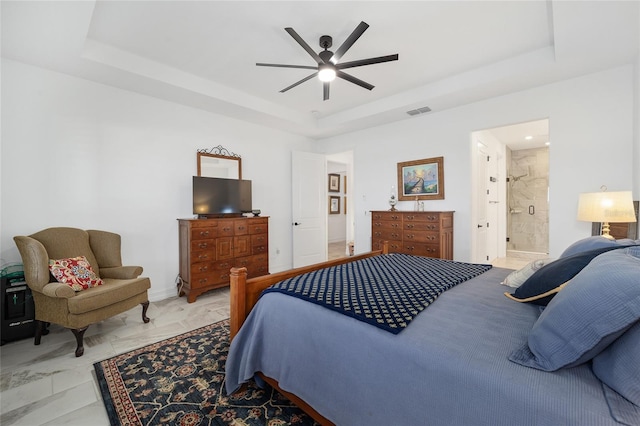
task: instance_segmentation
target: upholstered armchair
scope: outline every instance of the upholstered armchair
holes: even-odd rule
[[[126,311],[141,303],[142,307],[142,319],[145,324],[149,322],[146,312],[149,305],[147,291],[150,287],[150,279],[139,276],[144,269],[139,266],[122,266],[121,255],[121,236],[110,232],[61,227],[47,229],[28,236],[15,236],[14,240],[22,257],[26,282],[32,291],[35,308],[36,327],[34,344],[39,345],[49,323],[57,324],[70,329],[76,338],[77,346],[75,353],[77,358],[84,353],[83,336],[89,325],[96,323]],[[84,256],[90,265],[96,279],[93,286],[77,291],[69,284],[57,281],[50,272],[49,264],[51,260],[56,260],[76,258]]]

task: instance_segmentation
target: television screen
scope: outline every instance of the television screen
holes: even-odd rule
[[[228,214],[238,214],[252,211],[252,192],[250,180],[242,180],[193,176],[193,213],[202,216],[216,216]]]

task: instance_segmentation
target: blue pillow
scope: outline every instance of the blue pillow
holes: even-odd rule
[[[613,389],[628,400],[640,407],[640,322],[637,322],[611,345],[593,359],[593,372],[600,380]]]
[[[528,344],[512,353],[508,359],[519,364],[546,371],[554,371],[564,367],[576,366],[591,359],[603,350],[632,325],[640,319],[640,258],[633,256],[640,250],[628,248],[608,252],[597,256],[579,273],[568,284],[547,306],[534,325],[528,337]]]
[[[561,258],[568,257],[579,253],[591,250],[600,248],[614,246],[619,244],[615,241],[617,240],[610,239],[600,236],[592,236],[577,241],[565,249],[563,253],[558,257]]]
[[[610,250],[619,249],[625,247],[618,244],[614,244],[578,253],[564,258],[560,258],[544,266],[531,275],[521,286],[517,288],[513,294],[505,293],[505,296],[515,301],[531,303],[546,306],[557,293],[561,290],[561,286],[575,276],[597,256]]]

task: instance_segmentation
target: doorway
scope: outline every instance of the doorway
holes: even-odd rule
[[[491,129],[487,131],[498,141],[504,145],[505,178],[502,182],[506,199],[501,214],[505,216],[506,258],[519,258],[527,260],[548,257],[549,248],[549,119],[539,120]]]
[[[333,200],[334,204],[333,209],[329,209],[327,213],[327,250],[329,260],[353,255],[354,251],[355,217],[353,208],[355,181],[353,173],[353,151],[347,151],[339,153],[326,155],[328,174],[339,175],[339,183],[338,188],[333,187],[334,191],[328,192],[329,200]],[[337,197],[337,202],[338,206],[335,205]]]

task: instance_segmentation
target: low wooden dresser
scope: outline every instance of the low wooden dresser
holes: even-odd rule
[[[393,252],[418,255],[453,260],[453,211],[433,211],[413,212],[391,211],[372,211],[372,250],[381,250],[383,241],[388,241],[389,252]]]
[[[268,217],[234,217],[236,218],[186,219],[179,219],[179,273],[181,279],[179,283],[179,296],[187,295],[188,303],[194,302],[198,296],[210,290],[229,285],[231,267],[247,267],[248,278],[269,274],[268,229]]]

